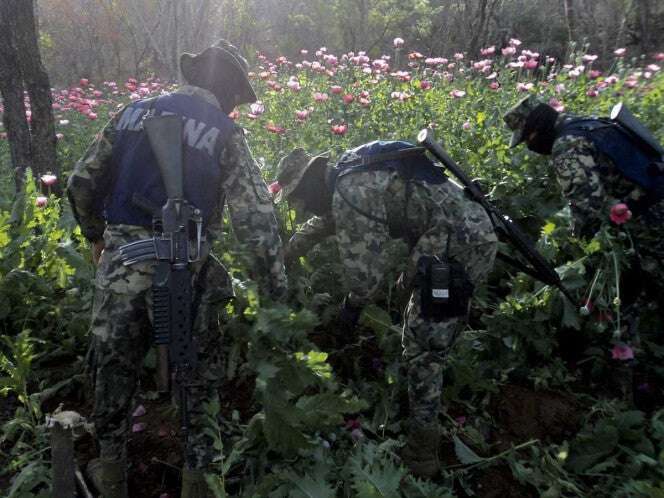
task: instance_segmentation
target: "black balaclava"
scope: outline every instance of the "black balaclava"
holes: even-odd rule
[[[553,144],[556,138],[556,122],[559,115],[557,111],[547,104],[540,104],[529,114],[524,127],[524,135],[528,149],[539,154],[548,155],[552,153]]]
[[[309,169],[302,178],[299,184],[288,198],[297,199],[302,203],[303,208],[317,216],[324,216],[330,213],[332,209],[332,195],[328,188],[325,180],[327,175],[328,167],[322,167],[316,166]]]

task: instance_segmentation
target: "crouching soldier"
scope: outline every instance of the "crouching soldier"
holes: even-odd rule
[[[340,321],[354,325],[358,320],[362,307],[372,299],[381,285],[389,262],[386,248],[392,239],[401,238],[408,243],[410,250],[403,284],[412,291],[405,313],[403,329],[404,358],[407,366],[410,418],[408,424],[407,444],[402,454],[404,460],[416,476],[433,477],[440,471],[438,449],[440,438],[439,416],[443,383],[442,373],[448,352],[465,324],[474,288],[484,280],[492,267],[497,247],[497,239],[490,220],[482,206],[470,200],[459,186],[452,181],[418,148],[407,142],[374,141],[346,152],[334,168],[328,166],[325,156],[311,157],[299,148],[281,160],[277,180],[281,188],[275,201],[287,200],[291,206],[315,215],[289,241],[285,253],[291,258],[301,255],[325,237],[335,235],[344,270],[346,296],[341,309]]]

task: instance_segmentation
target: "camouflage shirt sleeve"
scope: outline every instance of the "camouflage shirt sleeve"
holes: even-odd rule
[[[314,216],[302,225],[289,240],[286,250],[288,258],[295,258],[304,255],[312,248],[326,238],[334,235],[335,231],[334,219],[330,216],[319,217],[321,216]]]
[[[586,138],[574,136],[568,136],[560,139],[555,142],[552,154],[555,171],[563,194],[569,203],[572,216],[572,232],[578,236],[592,236],[597,230],[601,222],[605,196],[598,165],[595,158],[596,152],[594,145]]]
[[[119,113],[108,122],[101,132],[99,132],[83,156],[76,164],[67,184],[67,194],[75,217],[81,228],[83,235],[90,241],[96,241],[101,240],[105,227],[105,221],[102,214],[103,200],[109,192],[113,176],[111,160],[115,135],[115,123],[121,113]]]
[[[224,171],[228,172],[222,186],[226,193],[231,223],[237,238],[253,252],[255,260],[253,277],[257,279],[262,291],[274,299],[283,299],[287,292],[287,282],[283,259],[283,249],[271,197],[257,165],[252,156],[241,128],[236,128],[227,142],[221,157],[221,164]]]

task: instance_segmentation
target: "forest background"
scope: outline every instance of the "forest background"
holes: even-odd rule
[[[578,302],[566,301],[559,292],[499,263],[475,299],[468,329],[458,339],[445,370],[443,473],[429,483],[409,477],[398,456],[407,420],[399,321],[403,305],[394,285],[397,273],[388,275],[377,303],[365,309],[357,333],[340,343],[335,338],[342,274],[333,240],[320,246],[289,269],[291,292],[288,306],[259,306],[246,249],[236,242],[231,227],[213,249],[230,271],[236,297],[218,316],[226,379],[223,391],[205,407],[218,454],[210,481],[217,497],[328,498],[463,498],[467,497],[664,498],[664,344],[661,315],[656,305],[641,310],[640,343],[625,335],[622,319],[630,303],[629,284],[639,280],[632,267],[631,227],[639,218],[614,222],[608,208],[602,229],[589,241],[569,235],[570,214],[545,159],[522,148],[511,149],[501,114],[525,95],[536,94],[561,111],[605,115],[622,100],[662,142],[664,138],[664,3],[653,0],[603,1],[476,0],[464,2],[406,1],[181,1],[35,0],[37,32],[32,21],[32,0],[0,0],[0,90],[3,94],[0,150],[0,490],[12,498],[46,498],[54,487],[49,419],[60,405],[89,417],[84,374],[95,270],[85,241],[61,192],[70,170],[108,118],[132,100],[174,90],[178,81],[177,60],[181,51],[196,52],[223,36],[238,45],[251,60],[251,80],[261,101],[230,114],[245,131],[266,181],[275,180],[277,160],[297,145],[338,156],[345,150],[376,138],[412,140],[423,126],[432,126],[454,159],[485,185],[490,197],[529,233]],[[178,496],[181,454],[176,416],[154,389],[155,361],[152,352],[144,362],[130,440],[130,479],[135,498]],[[276,207],[284,241],[306,216],[282,204]],[[90,435],[75,442],[80,464],[95,455]]]
[[[326,47],[333,53],[363,50],[373,58],[392,51],[392,40],[398,36],[408,41],[408,50],[416,50],[426,55],[465,52],[475,55],[482,46],[506,46],[510,38],[516,37],[532,50],[561,59],[568,53],[570,43],[585,43],[605,61],[615,48],[626,47],[633,53],[650,53],[662,46],[664,39],[664,1],[650,0],[295,0],[38,0],[37,5],[40,20],[43,57],[53,84],[69,84],[82,77],[104,80],[132,77],[139,78],[152,73],[170,80],[178,80],[177,58],[182,51],[198,52],[221,37],[228,39],[249,55],[257,50],[269,56],[283,55],[292,58],[302,49]]]

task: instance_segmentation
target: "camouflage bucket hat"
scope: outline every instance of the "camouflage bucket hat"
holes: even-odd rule
[[[237,85],[235,89],[236,97],[236,105],[255,102],[257,97],[248,79],[248,63],[236,47],[227,41],[222,39],[212,46],[197,54],[183,53],[180,58],[180,66],[184,78],[189,81],[195,67],[201,64],[213,71],[220,81],[228,80],[230,71]]]
[[[280,160],[277,169],[277,181],[281,189],[277,193],[274,200],[279,203],[288,198],[300,184],[304,176],[310,168],[323,168],[327,167],[328,157],[327,153],[322,154],[315,156],[310,155],[303,148],[296,148]]]
[[[523,99],[506,113],[503,118],[508,128],[513,131],[513,132],[510,144],[510,148],[514,147],[524,141],[524,128],[529,114],[538,106],[543,103],[538,97],[532,95]]]

